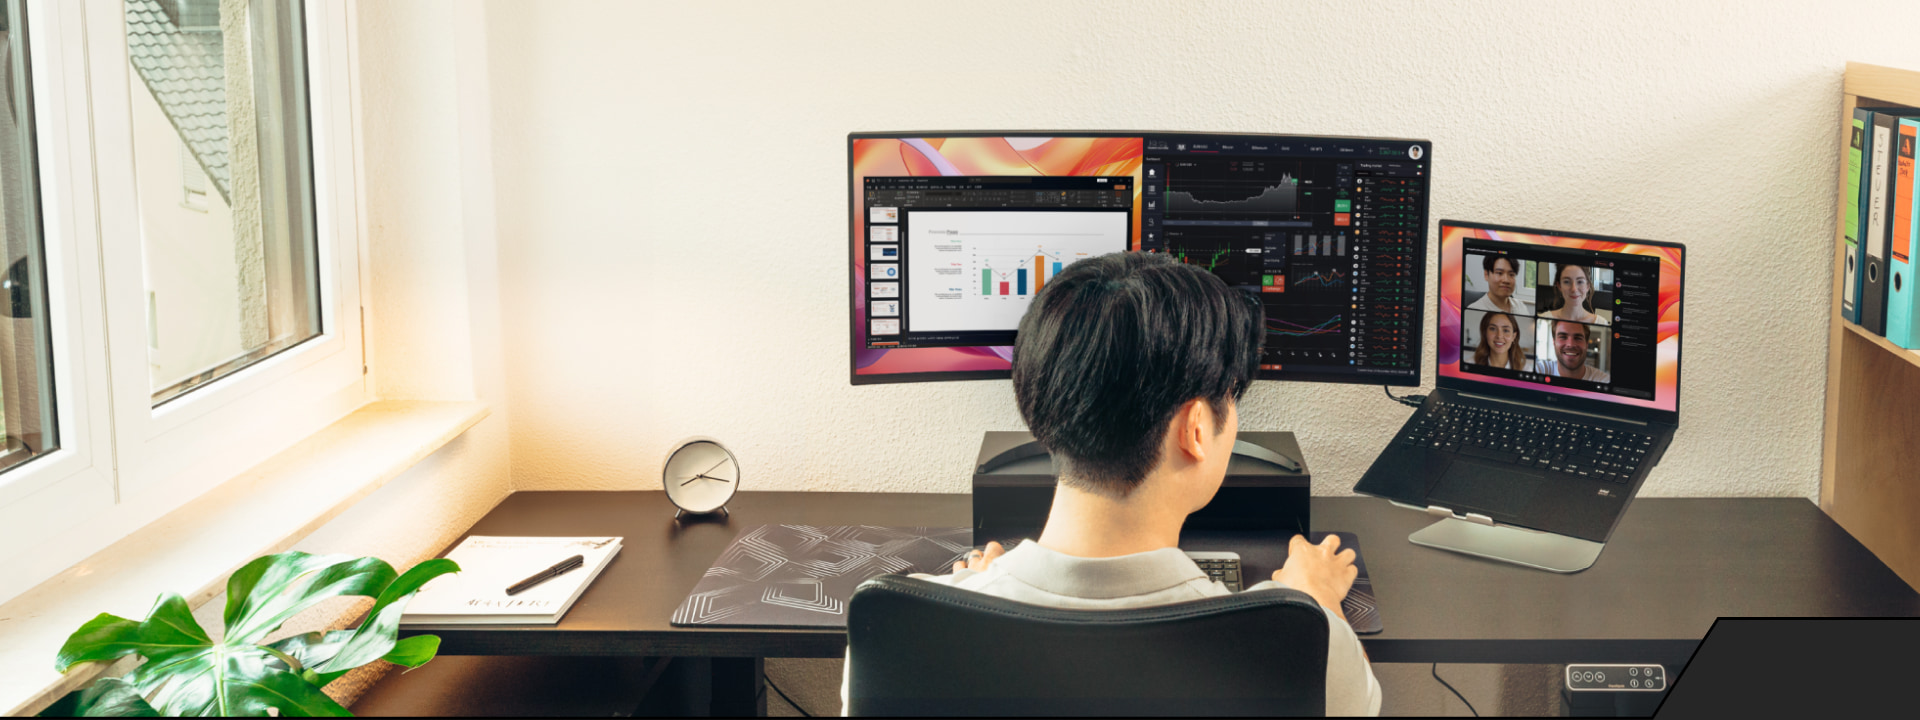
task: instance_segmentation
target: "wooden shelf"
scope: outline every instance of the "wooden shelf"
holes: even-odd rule
[[[1865,104],[1888,104],[1920,107],[1920,72],[1861,63],[1848,62],[1843,92],[1861,99],[1873,101]]]
[[[1845,320],[1840,313],[1846,257],[1845,219],[1859,210],[1847,203],[1849,152],[1854,108],[1861,106],[1903,106],[1920,109],[1920,72],[1848,62],[1841,98],[1837,138],[1836,224],[1832,244],[1833,269],[1820,496],[1820,507],[1911,585],[1920,589],[1920,480],[1914,468],[1920,468],[1920,351],[1901,348],[1882,336]]]
[[[1915,366],[1920,368],[1920,350],[1905,349],[1900,347],[1884,337],[1867,330],[1856,324],[1843,320],[1840,321],[1847,330],[1881,347]]]

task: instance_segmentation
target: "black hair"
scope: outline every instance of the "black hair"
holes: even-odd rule
[[[1510,265],[1516,275],[1520,273],[1521,268],[1518,260],[1506,255],[1495,255],[1491,254],[1483,256],[1483,272],[1489,274],[1492,272],[1497,262],[1504,260]]]
[[[1165,431],[1181,404],[1205,398],[1216,417],[1224,418],[1229,402],[1239,400],[1255,377],[1264,336],[1264,311],[1254,295],[1230,288],[1211,273],[1158,253],[1122,252],[1075,262],[1045,284],[1020,322],[1012,358],[1012,378],[1019,410],[1031,433],[1061,461],[1061,483],[1116,499],[1128,495],[1159,462]]]

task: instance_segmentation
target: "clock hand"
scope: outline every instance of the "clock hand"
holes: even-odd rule
[[[722,482],[732,482],[726,479],[709,476],[703,474],[696,477]]]
[[[707,470],[699,474],[699,476],[704,476],[704,474],[718,468],[719,466],[727,462],[732,458],[723,458],[722,460],[711,467]]]

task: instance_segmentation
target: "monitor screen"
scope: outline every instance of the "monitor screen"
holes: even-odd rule
[[[1442,221],[1441,226],[1441,267],[1437,373],[1442,380],[1468,381],[1473,386],[1523,389],[1677,413],[1683,248],[1676,244]]]
[[[1418,385],[1430,143],[1410,140],[1178,133],[857,133],[849,135],[852,308],[852,380],[854,384],[1008,377],[1014,332],[1032,297],[1056,274],[1079,259],[1121,251],[1162,252],[1206,269],[1262,301],[1269,321],[1260,378]]]

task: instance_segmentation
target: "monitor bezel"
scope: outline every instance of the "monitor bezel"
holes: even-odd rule
[[[1688,255],[1684,244],[1680,243],[1576,232],[1443,219],[1437,223],[1440,256],[1436,264],[1441,277],[1445,277],[1444,240],[1450,227],[1663,247],[1680,250],[1680,295],[1675,367],[1674,410],[1632,406],[1605,400],[1564,395],[1526,387],[1512,387],[1485,381],[1451,377],[1441,374],[1440,327],[1446,307],[1437,287],[1434,320],[1436,346],[1435,363],[1436,388],[1462,392],[1641,422],[1677,425],[1679,420],[1680,394],[1683,383],[1684,363],[1685,264]]]
[[[977,131],[859,131],[847,133],[847,191],[848,265],[849,334],[846,346],[850,385],[1010,379],[1011,370],[971,370],[863,375],[859,373],[853,343],[863,319],[857,301],[859,286],[857,272],[859,239],[854,237],[858,209],[854,186],[854,143],[863,139],[884,139],[974,137],[1084,137],[1088,138],[1139,137],[1142,141],[1151,136],[1283,138],[1304,140],[1398,142],[1421,145],[1424,162],[1428,163],[1428,184],[1423,215],[1431,221],[1432,141],[1412,138],[1205,131],[1093,131],[1025,130]],[[1424,383],[1423,365],[1416,362],[1413,376],[1392,379],[1290,370],[1258,370],[1256,380],[1417,387]],[[1424,227],[1419,238],[1418,257],[1426,257],[1430,245]],[[1416,273],[1417,297],[1426,298],[1425,272]],[[1415,346],[1424,346],[1426,325],[1421,323]]]

